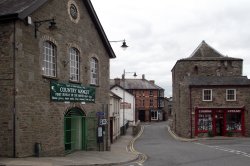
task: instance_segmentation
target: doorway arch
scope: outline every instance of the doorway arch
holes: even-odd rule
[[[84,112],[79,108],[75,107],[68,110],[64,116],[64,140],[65,150],[66,152],[70,152],[76,150],[85,150],[86,133],[85,126],[85,118],[86,116]]]

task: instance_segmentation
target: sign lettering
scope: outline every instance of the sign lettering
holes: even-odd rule
[[[61,102],[69,101],[70,102],[95,102],[95,88],[91,87],[87,87],[80,85],[76,84],[64,83],[60,83],[53,81],[51,81],[50,87],[51,99],[52,101]]]

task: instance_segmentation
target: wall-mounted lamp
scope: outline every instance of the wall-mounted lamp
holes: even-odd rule
[[[57,28],[56,25],[55,19],[54,18],[52,19],[37,21],[34,22],[35,28],[35,38],[37,38],[37,32],[39,28],[43,23],[48,22],[50,23],[49,28],[50,29],[52,30]]]
[[[110,41],[108,42],[122,42],[122,46],[121,44],[122,49],[126,50],[125,49],[129,46],[126,44],[125,38],[124,40]]]

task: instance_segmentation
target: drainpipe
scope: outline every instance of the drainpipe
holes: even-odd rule
[[[189,86],[189,98],[190,102],[189,100],[190,104],[190,123],[191,131],[190,129],[191,134],[190,132],[190,138],[194,137],[192,135],[193,130],[192,132],[192,99],[191,90],[191,86]]]
[[[14,20],[13,23],[13,31],[14,29],[13,36],[13,157],[16,158],[16,49],[15,51],[16,45],[16,20]]]

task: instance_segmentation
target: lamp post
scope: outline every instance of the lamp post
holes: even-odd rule
[[[137,76],[136,72],[127,72],[125,70],[124,68],[123,77],[122,75],[123,83],[123,133],[125,136],[125,130],[126,132],[125,127],[125,88],[126,90],[125,85],[125,76],[126,72],[128,75],[130,73],[134,73],[133,76],[136,77]]]

